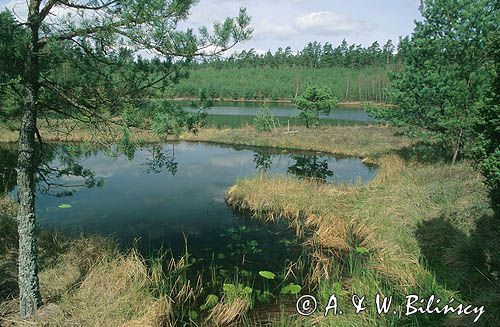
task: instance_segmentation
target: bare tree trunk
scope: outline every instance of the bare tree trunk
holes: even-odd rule
[[[345,97],[346,101],[348,101],[349,89],[349,79],[347,79],[346,92]]]
[[[295,97],[297,97],[299,92],[299,86],[300,80],[299,82],[299,77],[297,74],[295,81]]]
[[[38,30],[39,24],[36,19],[38,12],[38,6],[30,2],[30,11],[28,20],[31,24],[31,47],[26,59],[25,84],[25,93],[23,103],[23,111],[19,141],[19,151],[17,171],[17,182],[19,201],[18,218],[19,248],[19,274],[18,278],[19,288],[20,315],[24,318],[33,315],[41,304],[41,298],[39,286],[37,260],[35,209],[35,175],[36,171],[35,152],[35,140],[39,86]]]
[[[453,156],[452,160],[452,164],[455,164],[458,158],[459,153],[462,148],[462,147],[463,129],[461,127],[458,139],[455,147]]]

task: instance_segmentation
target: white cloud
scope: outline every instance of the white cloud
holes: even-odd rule
[[[255,26],[254,39],[263,39],[270,38],[278,40],[286,40],[291,38],[292,36],[297,34],[297,30],[293,26],[284,24],[272,23],[265,21],[261,23],[256,25]]]
[[[1,5],[0,9],[3,12],[4,8],[9,10],[13,12],[13,13],[17,18],[19,20],[24,22],[26,20],[28,11],[26,4],[26,1],[22,0],[13,0],[6,2],[2,7]]]
[[[231,156],[227,156],[223,155],[214,157],[209,160],[212,165],[216,167],[222,168],[226,168],[239,167],[244,166],[252,162],[252,161],[251,157],[245,154],[240,154],[242,155]]]
[[[368,30],[369,28],[368,24],[360,20],[358,20],[346,15],[342,15],[331,11],[321,11],[317,12],[313,12],[302,16],[297,17],[293,20],[295,28],[299,31],[320,35],[333,35],[364,31]]]

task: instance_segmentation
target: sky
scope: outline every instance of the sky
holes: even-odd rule
[[[239,52],[245,49],[254,48],[257,52],[274,51],[280,47],[291,46],[294,51],[301,50],[309,41],[329,42],[336,46],[345,38],[347,42],[367,46],[377,41],[382,45],[389,39],[397,43],[399,37],[411,34],[414,26],[414,21],[422,19],[418,10],[420,0],[414,0],[200,0],[198,4],[191,9],[191,14],[186,22],[182,22],[182,27],[190,27],[197,28],[215,21],[222,21],[226,17],[232,17],[237,15],[240,7],[246,7],[248,13],[252,18],[252,27],[254,31],[252,39],[237,46],[232,50]],[[20,17],[25,16],[26,0],[0,0],[0,8],[14,8]]]

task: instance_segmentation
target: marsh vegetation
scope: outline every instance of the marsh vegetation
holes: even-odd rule
[[[216,56],[251,38],[253,30],[245,8],[237,16],[194,32],[180,28],[196,1],[186,0],[132,1],[29,1],[25,23],[8,11],[0,14],[0,326],[81,326],[373,326],[469,326],[476,317],[469,315],[405,314],[404,301],[408,294],[486,308],[477,325],[492,326],[500,320],[500,271],[498,83],[498,4],[492,0],[421,1],[421,19],[411,36],[381,46],[376,42],[369,47],[312,42],[294,55],[289,47],[261,55],[250,49],[223,58]],[[382,316],[374,310],[356,313],[350,303],[352,295],[363,295],[371,308],[376,295],[392,296],[394,311]],[[305,293],[317,297],[321,309],[306,318],[296,313],[296,300]],[[326,316],[322,312],[334,292],[343,314]],[[355,109],[338,109],[338,102],[372,101]],[[248,103],[217,105],[216,100],[252,100]],[[60,8],[79,13],[52,19]],[[141,58],[143,51],[156,53],[154,58]]]

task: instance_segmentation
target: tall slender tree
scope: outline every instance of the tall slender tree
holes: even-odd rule
[[[22,106],[17,173],[17,182],[19,198],[18,224],[19,240],[19,291],[20,313],[22,317],[33,316],[41,302],[37,267],[35,199],[36,141],[41,139],[37,126],[38,117],[51,112],[66,118],[75,119],[95,125],[109,123],[111,119],[110,109],[128,103],[135,104],[148,89],[172,77],[173,67],[196,56],[219,53],[250,37],[252,31],[249,27],[250,20],[243,8],[236,18],[227,18],[223,23],[214,23],[212,33],[205,27],[200,28],[197,33],[190,29],[180,30],[178,24],[187,18],[192,7],[197,1],[192,0],[28,0],[27,5],[27,17],[16,26],[28,32],[23,70],[19,75],[19,88],[22,92]],[[133,54],[142,50],[147,50],[167,60],[161,75],[152,79],[142,78],[141,71],[133,67]],[[85,81],[75,76],[68,76],[69,82],[60,76],[63,62],[73,68],[72,72],[84,75]],[[119,86],[109,76],[116,68],[121,73]],[[78,65],[87,65],[85,71]],[[96,70],[88,71],[89,66]]]

